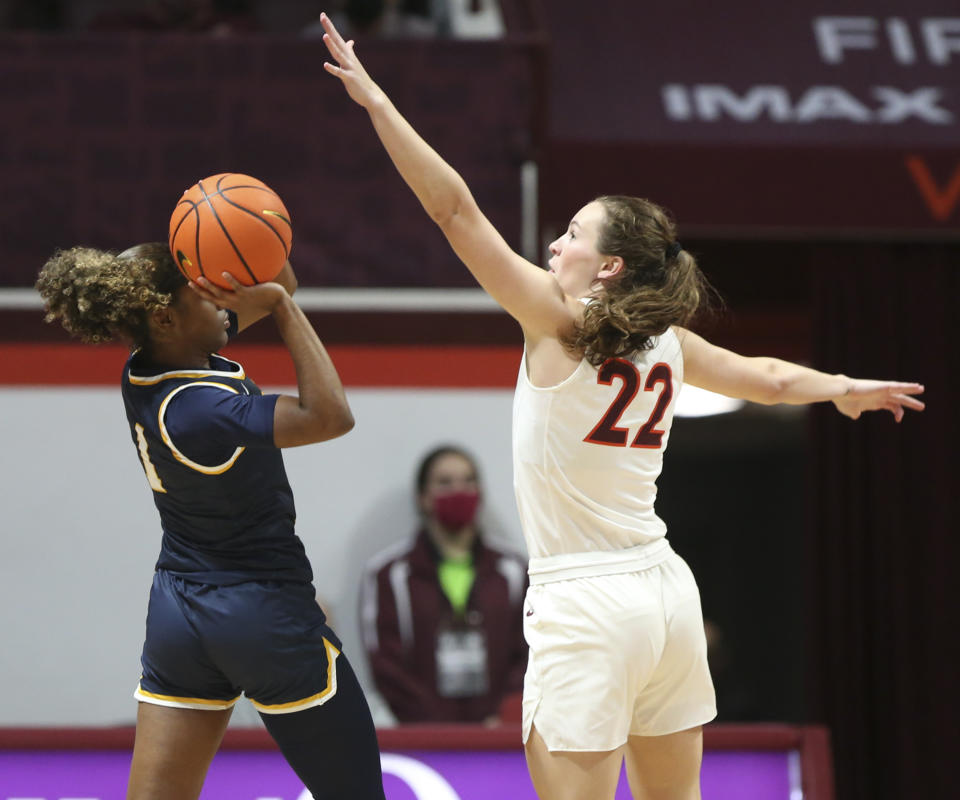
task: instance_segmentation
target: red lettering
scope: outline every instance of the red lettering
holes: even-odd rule
[[[957,207],[960,200],[960,165],[959,163],[943,189],[934,179],[926,162],[921,156],[907,156],[906,165],[920,193],[933,217],[939,221],[946,221]]]

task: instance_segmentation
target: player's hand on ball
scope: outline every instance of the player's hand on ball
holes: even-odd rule
[[[325,61],[324,69],[342,81],[350,97],[361,106],[369,108],[385,97],[382,91],[367,73],[354,52],[354,40],[345,41],[326,14],[321,14],[321,22],[325,31],[323,39],[332,58],[336,61],[337,66]]]
[[[225,288],[230,288],[220,277],[219,272],[207,271],[212,265],[235,276],[243,284],[250,285],[274,280],[288,261],[292,244],[292,231],[290,215],[280,197],[266,184],[254,177],[239,173],[219,173],[200,180],[184,192],[174,209],[169,222],[169,240],[170,252],[182,274],[190,281],[205,274],[209,281]]]
[[[222,308],[228,308],[240,315],[248,314],[254,317],[263,316],[272,312],[283,299],[289,296],[283,286],[277,283],[269,282],[248,286],[239,283],[233,275],[223,271],[222,276],[224,281],[230,284],[230,289],[224,289],[202,276],[189,283],[191,289],[205,299]]]

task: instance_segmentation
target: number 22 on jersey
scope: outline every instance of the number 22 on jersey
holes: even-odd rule
[[[589,434],[584,438],[585,442],[602,445],[623,447],[627,446],[629,429],[617,426],[621,417],[636,395],[642,382],[644,391],[654,391],[659,387],[659,395],[648,419],[640,428],[630,445],[637,448],[660,448],[666,432],[657,428],[662,419],[673,396],[672,371],[668,364],[659,362],[650,369],[645,381],[641,381],[641,374],[633,362],[613,357],[604,362],[598,371],[597,384],[612,385],[615,378],[622,380],[621,389],[601,419]]]

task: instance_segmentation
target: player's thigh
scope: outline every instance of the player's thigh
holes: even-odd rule
[[[635,800],[700,800],[699,780],[702,757],[702,728],[698,727],[661,736],[629,736],[626,748],[626,762],[628,778]]]
[[[613,800],[623,760],[623,748],[607,751],[550,751],[534,725],[525,744],[525,753],[530,776],[539,797],[543,800]]]
[[[220,744],[232,710],[202,710],[173,708],[147,703],[139,703],[134,749],[127,792],[127,800],[192,800],[199,796],[208,768]]]
[[[659,663],[637,698],[634,707],[630,734],[643,737],[656,737],[697,727],[713,719],[716,714],[715,694],[709,669],[699,593],[692,573],[678,555],[660,565],[664,614],[667,621],[665,642]]]
[[[657,575],[650,571],[641,573],[613,575],[561,581],[532,587],[527,596],[524,631],[529,646],[528,667],[524,684],[523,732],[525,741],[534,723],[551,751],[608,752],[623,746],[631,730],[633,710],[638,691],[646,684],[659,663],[664,640],[664,624]]]

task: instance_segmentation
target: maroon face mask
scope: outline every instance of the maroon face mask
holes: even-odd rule
[[[475,491],[459,491],[437,496],[434,501],[434,513],[438,521],[449,530],[460,530],[474,521],[479,501],[479,493]]]

